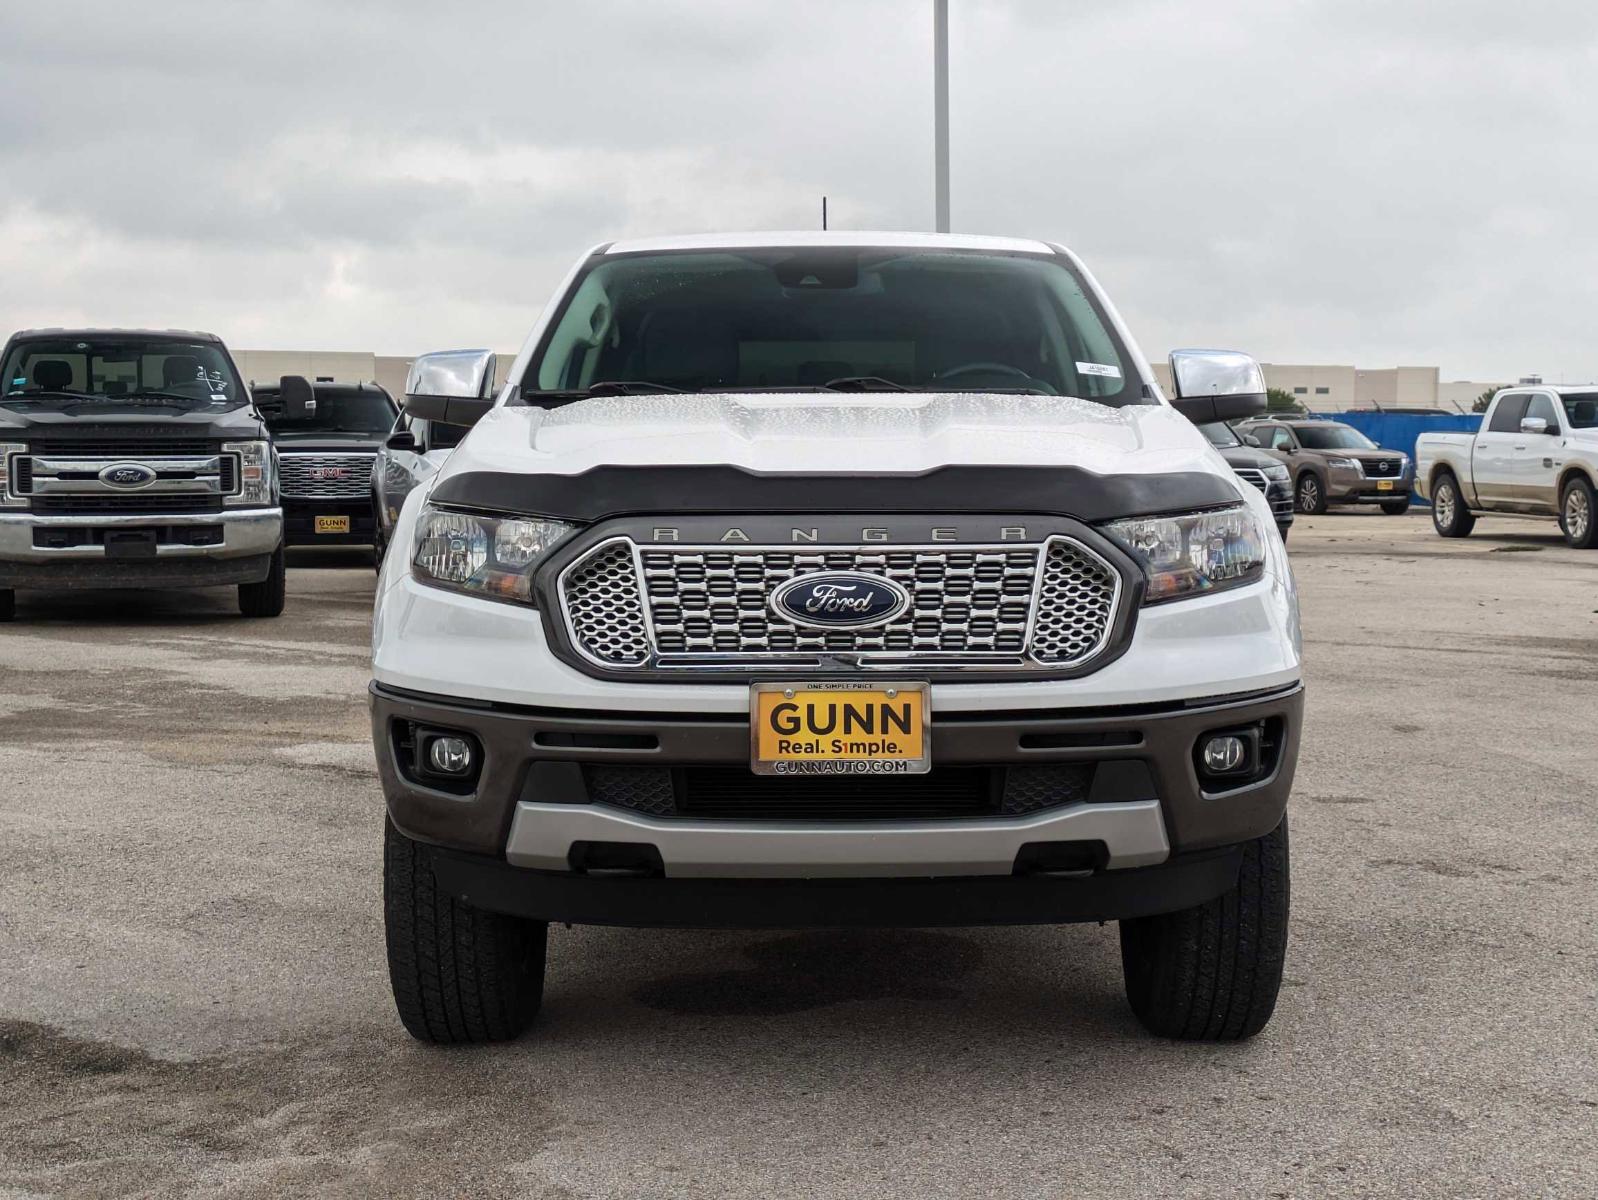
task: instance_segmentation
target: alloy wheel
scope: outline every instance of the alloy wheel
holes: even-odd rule
[[[1318,486],[1313,476],[1307,476],[1300,482],[1298,494],[1300,511],[1307,514],[1313,514],[1318,506],[1319,501]]]
[[[1592,516],[1588,496],[1581,487],[1572,487],[1567,494],[1565,504],[1565,523],[1567,534],[1572,541],[1579,542],[1585,539],[1588,533]]]
[[[1434,506],[1436,521],[1439,527],[1446,528],[1452,525],[1454,517],[1455,498],[1452,486],[1447,483],[1443,483],[1438,486],[1434,499]]]

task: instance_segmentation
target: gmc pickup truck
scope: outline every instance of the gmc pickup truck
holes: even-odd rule
[[[412,418],[476,424],[440,468],[406,495],[378,583],[373,632],[372,735],[387,808],[384,897],[390,979],[402,1024],[422,1040],[463,1043],[517,1036],[541,1004],[549,922],[708,927],[918,926],[1117,921],[1130,1009],[1154,1034],[1183,1039],[1243,1039],[1267,1024],[1282,980],[1289,898],[1286,807],[1299,747],[1303,698],[1296,589],[1266,496],[1231,470],[1193,423],[1242,419],[1265,406],[1262,372],[1245,354],[1174,352],[1175,401],[1167,401],[1115,309],[1073,254],[1046,242],[942,235],[801,233],[631,241],[599,247],[580,260],[535,327],[496,398],[475,394],[482,372],[418,362],[404,403]]]
[[[1569,546],[1586,549],[1598,546],[1598,522],[1594,522],[1595,486],[1598,482],[1598,386],[1536,386],[1508,388],[1494,396],[1477,434],[1423,433],[1416,442],[1417,491],[1431,502],[1434,527],[1442,537],[1466,537],[1473,530],[1477,513],[1499,512],[1557,517]]]
[[[276,617],[284,608],[283,520],[270,441],[223,343],[212,334],[175,331],[48,329],[16,333],[0,354],[0,621],[13,619],[16,589],[237,587],[239,608],[246,616]]]

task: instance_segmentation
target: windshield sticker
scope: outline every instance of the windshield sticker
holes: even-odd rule
[[[24,387],[27,381],[25,376],[14,377],[12,381],[12,386],[17,387]]]
[[[1097,376],[1120,379],[1123,374],[1117,366],[1109,364],[1077,361],[1075,365],[1077,372],[1083,375]]]

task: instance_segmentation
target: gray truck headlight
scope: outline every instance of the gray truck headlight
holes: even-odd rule
[[[224,504],[230,506],[268,506],[274,503],[275,493],[274,462],[269,441],[224,442],[222,449],[225,454],[231,454],[237,459],[238,473],[237,491],[224,497]]]
[[[534,517],[508,517],[437,508],[426,504],[417,521],[412,573],[419,582],[497,600],[530,604],[534,572],[546,555],[577,527],[568,523]]]
[[[1112,522],[1102,527],[1142,564],[1147,580],[1144,603],[1148,604],[1194,596],[1251,582],[1262,576],[1268,536],[1250,509],[1242,505],[1232,508],[1178,516],[1137,518]]]

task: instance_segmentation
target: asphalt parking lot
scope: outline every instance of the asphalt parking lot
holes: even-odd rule
[[[1424,518],[1360,513],[1301,519],[1290,540],[1302,592],[1309,680],[1308,725],[1292,812],[1294,916],[1286,985],[1274,1023],[1252,1044],[1197,1047],[1150,1040],[1125,1008],[1113,928],[769,934],[554,929],[545,1005],[533,1035],[510,1046],[447,1052],[412,1043],[394,1017],[384,967],[379,902],[381,797],[371,768],[364,700],[372,571],[354,553],[308,553],[291,560],[289,611],[279,620],[243,621],[230,593],[21,596],[18,618],[0,637],[0,1195],[945,1196],[1591,1196],[1598,1193],[1598,828],[1592,731],[1598,690],[1598,553],[1566,550],[1551,523],[1484,519],[1470,540],[1443,542]]]

